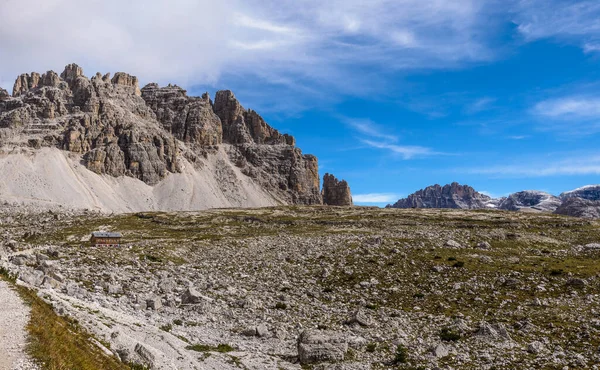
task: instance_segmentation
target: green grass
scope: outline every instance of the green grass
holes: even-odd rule
[[[82,370],[114,370],[129,369],[133,367],[120,363],[116,358],[107,355],[92,342],[92,336],[80,327],[77,322],[69,318],[58,316],[51,306],[38,297],[34,291],[21,286],[12,285],[26,304],[30,307],[30,320],[26,327],[29,341],[27,351],[41,366],[45,370],[77,369]],[[0,278],[9,281],[13,280],[6,270],[0,272]]]
[[[186,349],[198,352],[213,352],[226,353],[231,352],[235,350],[234,348],[227,344],[220,344],[216,346],[213,346],[201,344],[193,344],[195,345],[190,345],[186,347]]]

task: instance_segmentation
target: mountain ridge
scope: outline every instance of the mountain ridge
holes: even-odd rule
[[[153,82],[140,89],[138,77],[123,72],[100,74],[87,78],[78,64],[68,64],[60,75],[55,72],[21,74],[15,81],[12,97],[5,89],[0,91],[0,169],[11,172],[11,183],[6,179],[0,183],[0,200],[25,203],[50,204],[123,211],[153,210],[163,205],[166,209],[191,210],[219,207],[269,206],[280,204],[323,204],[317,157],[300,151],[293,136],[281,133],[270,125],[255,111],[244,108],[231,91],[222,89],[216,93],[214,102],[206,92],[200,97],[188,96],[186,91],[177,85],[160,86]],[[104,197],[120,199],[122,189],[129,198],[122,207],[97,199]],[[177,191],[185,193],[181,195],[155,190],[162,188],[178,188],[177,182],[187,185]],[[61,194],[62,189],[76,189],[77,195],[72,202]],[[55,163],[44,162],[39,156],[43,154],[56,159]],[[106,184],[116,182],[116,193],[112,194]],[[45,169],[38,167],[41,162],[53,168]],[[84,168],[101,178],[85,173]],[[167,204],[169,199],[173,199],[174,206]],[[153,188],[149,197],[147,187]]]
[[[477,191],[469,185],[462,185],[455,182],[442,187],[437,184],[421,189],[398,201],[393,204],[388,204],[385,208],[427,208],[494,209],[516,211],[541,212],[547,212],[571,215],[585,215],[581,217],[597,217],[600,213],[600,185],[587,185],[570,191],[564,192],[557,196],[542,191],[528,190],[513,193],[501,198],[492,198]],[[583,201],[567,201],[573,198]]]

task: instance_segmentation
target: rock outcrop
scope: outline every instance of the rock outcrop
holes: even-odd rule
[[[522,191],[520,192],[514,193],[503,199],[501,201],[498,206],[499,209],[515,211],[521,211],[526,210],[548,212],[554,212],[561,204],[561,199],[548,193],[537,191]]]
[[[351,206],[353,203],[350,188],[348,184],[345,180],[340,181],[334,176],[330,174],[326,173],[323,178],[323,190],[322,188],[323,203],[327,205],[338,206]]]
[[[254,111],[244,109],[231,91],[217,91],[214,105],[207,93],[200,97],[191,97],[180,87],[170,85],[161,88],[156,84],[149,84],[140,90],[137,77],[119,71],[112,77],[98,73],[92,79],[85,77],[82,69],[75,64],[69,64],[60,75],[54,72],[23,74],[16,79],[12,98],[5,90],[0,90],[0,146],[9,145],[36,150],[45,147],[62,149],[81,157],[81,162],[91,171],[103,175],[133,177],[153,186],[172,174],[181,173],[187,162],[197,168],[208,166],[220,172],[214,176],[226,189],[232,189],[240,182],[255,184],[271,196],[274,203],[322,204],[317,157],[302,154],[293,137],[279,132],[267,124],[263,118]],[[218,153],[224,153],[230,158],[223,164],[222,156],[214,157]],[[225,197],[236,197],[232,193]]]
[[[222,141],[223,132],[220,119],[213,111],[210,100],[207,94],[202,97],[188,97],[186,91],[179,87],[170,85],[160,88],[155,82],[145,86],[141,91],[141,96],[154,113],[164,129],[172,134],[178,139],[187,143],[197,144],[201,146],[220,145]]]
[[[446,186],[434,185],[420,190],[410,195],[406,198],[398,200],[395,204],[386,206],[389,208],[442,208],[465,209],[475,209],[488,208],[488,204],[491,202],[492,198],[476,191],[471,187],[467,185],[461,185],[455,182]]]
[[[590,218],[600,218],[600,200],[590,200],[582,198],[574,197],[567,197],[563,202],[556,210],[554,213],[564,215],[575,217]]]
[[[214,106],[214,110],[221,120],[223,128],[223,141],[227,143],[236,144],[256,143],[257,144],[278,144],[295,146],[295,141],[292,136],[285,134],[281,134],[276,130],[267,124],[262,117],[252,110],[247,110],[241,105],[232,92],[228,90],[216,92]]]

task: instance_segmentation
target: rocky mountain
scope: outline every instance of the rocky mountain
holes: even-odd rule
[[[251,206],[283,204],[322,204],[317,157],[302,154],[293,137],[279,132],[267,124],[259,114],[242,106],[231,91],[218,91],[214,103],[206,93],[201,97],[190,97],[181,87],[170,85],[161,88],[153,82],[140,89],[137,77],[121,72],[114,75],[97,73],[93,78],[87,78],[79,66],[71,64],[59,75],[54,72],[23,74],[16,79],[12,96],[0,89],[0,169],[5,176],[0,182],[0,200],[41,204],[60,204],[70,207],[127,211],[157,209],[197,209],[228,206]]]
[[[353,203],[350,188],[348,184],[345,180],[340,181],[334,176],[330,174],[326,173],[323,179],[323,188],[322,193],[323,199],[323,203],[327,205],[340,206],[349,206],[353,205]]]
[[[395,204],[386,206],[388,208],[442,208],[465,209],[474,209],[487,208],[492,198],[476,191],[471,187],[467,185],[461,185],[455,182],[443,187],[437,184],[418,191],[410,195],[406,198],[398,200]]]
[[[560,198],[564,200],[570,198],[579,198],[594,201],[600,200],[600,185],[587,185],[571,191],[565,192],[560,194]]]
[[[561,204],[561,199],[546,192],[536,191],[522,191],[520,192],[514,193],[505,198],[501,199],[498,206],[499,209],[515,211],[523,211],[527,210],[531,211],[554,212]]]
[[[600,218],[600,185],[589,185],[562,194],[558,197],[545,192],[530,190],[513,193],[506,197],[498,198],[492,198],[476,191],[470,186],[454,183],[444,186],[434,185],[418,191],[392,205],[389,205],[385,208],[444,208],[477,209],[496,209],[514,211],[539,212],[546,212],[588,218]]]

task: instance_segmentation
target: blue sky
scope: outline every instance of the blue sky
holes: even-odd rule
[[[274,127],[294,135],[303,151],[318,156],[322,175],[327,171],[350,182],[356,203],[383,205],[431,184],[458,181],[497,197],[528,188],[557,193],[588,184],[600,183],[600,152],[597,147],[600,123],[600,1],[513,0],[392,0],[279,0],[169,1],[131,1],[124,5],[116,0],[97,1],[55,0],[24,0],[0,2],[0,86],[10,88],[17,74],[30,71],[60,70],[66,63],[79,62],[89,76],[98,71],[126,71],[139,76],[142,82],[177,83],[193,94],[231,88],[245,107],[257,110]],[[27,9],[28,18],[13,17]]]

